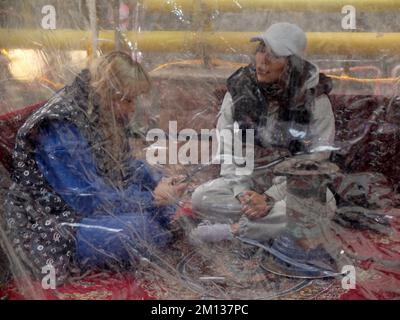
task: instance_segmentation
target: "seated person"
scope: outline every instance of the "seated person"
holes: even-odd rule
[[[191,235],[193,241],[218,241],[231,238],[236,235],[262,241],[275,237],[286,225],[285,205],[286,187],[285,179],[281,177],[273,177],[272,172],[273,167],[265,170],[265,163],[271,163],[279,157],[302,153],[305,158],[315,160],[328,159],[335,134],[335,123],[330,101],[327,95],[331,89],[331,80],[319,72],[318,67],[303,58],[306,48],[306,35],[298,26],[287,23],[278,23],[271,26],[261,35],[251,40],[259,42],[255,54],[255,63],[239,69],[226,81],[228,90],[223,101],[217,125],[217,130],[233,130],[236,123],[241,130],[254,129],[254,158],[255,168],[250,175],[236,175],[236,164],[221,164],[221,177],[197,187],[192,197],[192,205],[195,212],[202,218],[211,223],[198,226]],[[328,192],[328,202],[334,206],[334,199],[332,194]],[[260,159],[264,161],[264,168],[256,166]],[[221,139],[225,145],[230,142]]]
[[[55,268],[57,284],[67,280],[70,275],[79,275],[82,270],[94,267],[128,266],[142,256],[148,256],[152,249],[166,246],[171,239],[168,227],[175,210],[174,204],[186,185],[177,183],[174,177],[160,179],[148,166],[146,162],[132,159],[127,132],[129,120],[134,113],[136,98],[150,89],[150,79],[141,65],[133,60],[129,54],[122,52],[113,52],[100,58],[77,76],[73,83],[60,91],[28,119],[18,132],[13,157],[14,164],[13,183],[8,193],[5,206],[8,235],[18,257],[33,275],[42,278],[41,269],[49,264]]]

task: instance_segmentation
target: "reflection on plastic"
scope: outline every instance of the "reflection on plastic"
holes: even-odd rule
[[[354,33],[329,34],[324,32],[342,32],[342,25],[335,15],[340,14],[341,6],[333,13],[295,15],[289,10],[278,13],[271,10],[269,21],[294,21],[309,32],[310,49],[306,65],[315,85],[315,102],[308,106],[313,114],[309,123],[299,123],[279,112],[280,89],[273,86],[238,96],[244,107],[254,106],[252,98],[260,98],[270,102],[266,122],[262,123],[264,110],[249,110],[237,123],[233,109],[239,105],[226,81],[241,67],[254,62],[255,45],[245,38],[265,30],[266,11],[254,10],[257,3],[250,2],[245,6],[236,1],[223,1],[218,8],[206,1],[146,1],[136,5],[121,0],[114,9],[111,2],[92,2],[90,11],[75,2],[49,1],[41,3],[39,12],[31,3],[2,1],[2,28],[9,31],[0,54],[0,161],[7,166],[13,157],[13,167],[9,173],[0,165],[0,198],[3,203],[0,219],[1,247],[7,257],[0,256],[0,297],[48,298],[51,291],[56,298],[71,299],[153,298],[179,299],[398,299],[399,295],[400,167],[400,106],[396,79],[399,68],[395,55],[397,34],[376,37],[377,32],[394,32],[390,22],[397,17],[388,13],[366,13],[365,35]],[[115,44],[151,73],[151,90],[147,92],[145,77],[138,69],[131,84],[118,89],[119,96],[108,95],[121,84],[112,77],[138,65],[131,61],[115,74],[106,60],[94,77],[92,71],[80,72],[97,56],[104,56]],[[293,159],[309,160],[292,177],[275,175],[274,168]],[[339,172],[321,172],[320,161],[337,164]],[[320,69],[333,75],[333,91],[328,90]],[[283,6],[306,12],[305,1],[294,4],[285,1]],[[348,12],[345,28],[355,29],[352,12]],[[26,107],[43,101],[50,101],[38,111]],[[321,178],[304,178],[305,172],[319,171]],[[176,178],[174,183],[160,185],[162,176]],[[338,51],[352,52],[353,57],[326,53]],[[108,109],[100,109],[100,98],[110,104]],[[301,107],[307,97],[301,96],[295,107]],[[368,43],[371,38],[389,51]],[[206,229],[199,242],[192,237]],[[326,36],[340,45],[323,43]],[[255,191],[258,195],[242,197],[247,191]],[[123,113],[133,113],[133,119],[124,119]],[[393,8],[395,2],[386,1],[387,8]],[[391,73],[382,69],[382,60]],[[237,87],[246,87],[248,78]],[[358,46],[346,37],[360,41]],[[292,79],[295,84],[304,79]]]

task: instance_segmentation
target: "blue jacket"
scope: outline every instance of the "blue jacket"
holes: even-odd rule
[[[84,265],[101,265],[110,259],[128,262],[132,257],[132,251],[140,255],[146,255],[152,246],[160,247],[168,243],[170,236],[166,228],[175,209],[173,206],[159,208],[155,206],[152,192],[156,186],[160,177],[153,174],[145,162],[132,159],[129,164],[130,182],[125,190],[119,190],[105,183],[102,177],[97,174],[95,162],[90,146],[74,124],[64,121],[52,123],[41,129],[37,138],[36,161],[40,170],[49,184],[62,199],[83,218],[76,225],[76,259]]]

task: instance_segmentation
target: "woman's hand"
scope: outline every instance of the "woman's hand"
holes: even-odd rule
[[[154,191],[154,196],[155,202],[157,206],[163,206],[173,204],[177,202],[182,195],[184,191],[188,186],[188,183],[181,183],[178,181],[182,180],[182,177],[171,177],[167,178],[162,178],[157,186]]]
[[[264,217],[268,214],[273,205],[268,203],[265,196],[258,193],[254,191],[245,191],[238,196],[239,201],[242,205],[242,211],[249,219],[254,220]]]

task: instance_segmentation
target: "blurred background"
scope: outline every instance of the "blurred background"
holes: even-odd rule
[[[247,63],[251,61],[253,47],[248,43],[248,35],[262,31],[270,24],[280,21],[289,21],[297,24],[309,33],[310,48],[308,57],[329,73],[338,77],[335,81],[335,93],[366,93],[392,95],[397,87],[392,78],[396,78],[400,72],[397,50],[393,49],[396,44],[385,39],[379,39],[383,33],[392,33],[394,41],[399,41],[400,22],[397,18],[399,9],[395,7],[395,1],[363,1],[355,1],[356,15],[356,30],[342,30],[342,20],[345,16],[340,9],[349,1],[275,1],[223,0],[219,1],[159,0],[116,0],[112,1],[98,0],[73,0],[69,1],[53,0],[2,0],[0,4],[0,108],[3,113],[46,99],[56,90],[71,81],[78,71],[86,66],[90,58],[103,52],[115,49],[132,50],[149,70],[155,70],[152,75],[156,78],[202,76],[204,81],[224,79],[241,63]],[[55,26],[51,26],[52,13],[46,9],[50,4],[55,10]],[[354,77],[353,82],[340,76]],[[363,39],[350,38],[362,34]],[[43,26],[56,27],[47,31]],[[179,71],[185,65],[184,76]],[[373,80],[389,78],[385,81]]]

